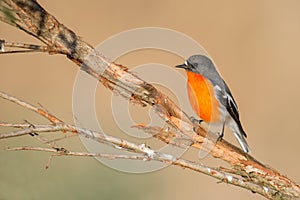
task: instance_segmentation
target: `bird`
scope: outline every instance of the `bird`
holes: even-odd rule
[[[178,65],[175,67],[185,69],[187,76],[187,87],[189,100],[192,108],[201,120],[209,124],[221,125],[222,129],[218,139],[222,139],[224,132],[224,127],[225,125],[230,128],[245,153],[250,153],[249,147],[246,141],[247,136],[243,128],[239,117],[239,113],[237,105],[228,86],[217,70],[211,59],[204,55],[192,55],[186,60],[184,64]]]

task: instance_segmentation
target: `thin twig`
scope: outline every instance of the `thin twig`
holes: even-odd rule
[[[67,139],[72,137],[76,137],[78,135],[73,133],[72,134],[66,135],[62,137],[60,137],[50,140],[47,141],[47,143],[53,143]]]
[[[98,153],[76,152],[46,148],[36,147],[17,147],[13,148],[9,148],[6,150],[19,151],[27,150],[32,151],[41,151],[54,153],[50,157],[46,167],[47,168],[49,167],[50,163],[54,156],[74,156],[95,157],[99,157],[109,159],[123,159],[138,160],[149,161],[153,160],[165,163],[169,165],[175,165],[195,171],[200,172],[213,177],[221,181],[245,188],[251,188],[252,192],[263,194],[268,193],[275,193],[276,191],[268,189],[269,188],[259,186],[233,176],[227,173],[221,172],[220,170],[206,166],[202,164],[191,162],[187,160],[183,159],[175,159],[172,155],[166,154],[162,154],[158,152],[154,152],[155,157],[150,157],[146,154],[142,155],[132,155],[116,154]]]
[[[63,124],[59,124],[57,125],[36,125],[27,127],[22,133],[26,132],[29,133],[41,132],[68,131],[73,132],[77,130],[79,134],[105,144],[109,144],[117,149],[127,150],[128,152],[142,153],[142,155],[129,157],[123,156],[116,157],[110,154],[85,153],[71,152],[64,149],[57,148],[53,148],[29,147],[24,147],[10,148],[7,150],[30,150],[51,152],[56,154],[51,155],[47,164],[45,168],[48,168],[54,156],[72,155],[73,156],[94,156],[114,159],[125,159],[150,160],[154,160],[166,163],[170,165],[175,165],[195,171],[203,173],[218,179],[227,183],[246,188],[251,189],[251,191],[259,193],[265,195],[267,190],[270,194],[276,192],[272,188],[264,187],[257,185],[247,181],[242,178],[238,178],[227,173],[222,172],[221,170],[212,168],[201,164],[192,162],[182,159],[175,158],[171,155],[167,154],[163,154],[155,151],[143,144],[138,145],[128,141],[110,136],[106,136],[105,134],[84,129],[75,127],[71,125]],[[11,127],[17,127],[21,124],[11,124]],[[15,132],[11,132],[4,135],[14,134],[15,136]],[[9,124],[5,124],[6,126]]]
[[[59,53],[59,50],[57,49],[52,49],[47,46],[38,45],[32,44],[19,43],[11,42],[7,42],[4,40],[0,40],[0,44],[1,48],[0,54],[18,53],[28,53],[33,52],[48,53],[52,54],[55,53]],[[11,49],[12,48],[23,49],[21,50],[7,50],[7,48]]]
[[[19,43],[13,42],[4,42],[4,46],[8,47],[21,48],[35,50],[43,51],[44,52],[48,52],[49,50],[47,46],[36,45],[32,44]]]
[[[7,54],[22,53],[33,53],[38,52],[42,52],[44,51],[36,50],[7,50],[3,52],[0,52],[0,54]]]
[[[113,160],[114,159],[123,159],[142,160],[149,160],[150,158],[145,155],[130,155],[116,154],[98,153],[78,152],[74,152],[63,149],[48,148],[38,147],[14,147],[12,148],[7,148],[7,150],[12,151],[39,151],[55,153],[54,155],[57,156],[74,156],[93,157],[98,157],[105,158]]]
[[[4,99],[8,100],[21,106],[37,113],[41,115],[52,122],[53,123],[58,123],[62,122],[62,121],[47,111],[45,109],[34,106],[26,102],[12,96],[0,91],[0,97]]]

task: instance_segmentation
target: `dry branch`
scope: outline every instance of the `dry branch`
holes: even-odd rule
[[[144,106],[148,105],[154,107],[160,117],[161,117],[168,123],[170,127],[175,128],[177,134],[182,134],[191,140],[192,147],[200,148],[205,138],[206,132],[202,127],[198,127],[196,132],[194,132],[194,125],[186,114],[172,101],[165,95],[159,91],[152,85],[146,82],[128,71],[126,67],[114,63],[98,52],[90,45],[85,42],[72,31],[63,25],[44,9],[35,0],[2,0],[0,3],[0,20],[18,28],[33,36],[43,42],[47,47],[47,52],[53,54],[64,54],[71,60],[78,65],[86,72],[97,79],[106,87],[114,92],[123,96],[130,101],[138,104]],[[229,143],[221,139],[209,153],[215,157],[224,160],[232,166],[234,173],[248,186],[237,185],[259,193],[269,199],[295,199],[300,197],[300,187],[295,183],[275,170],[268,167],[259,162],[251,156],[243,152],[238,148]],[[64,129],[66,125],[59,119],[52,115],[42,108],[38,108],[30,105],[24,106],[21,101],[3,93],[2,92],[1,97],[17,103],[34,111],[47,118],[56,126],[62,126],[57,129],[68,131]],[[34,127],[24,128],[13,133],[2,134],[0,138],[15,137],[33,131]],[[117,138],[110,138],[110,136],[100,133],[99,138],[111,139],[112,144],[119,145]],[[156,137],[167,143],[169,139],[164,132],[160,137]],[[259,192],[247,184],[251,184],[263,189],[263,192]],[[174,160],[171,164],[182,166],[184,165]],[[139,127],[146,131],[151,131],[151,127]],[[188,165],[196,165],[193,163],[189,163],[184,167],[189,168]],[[73,127],[75,132],[78,132],[78,127]],[[5,49],[1,47],[2,52]],[[71,125],[67,125],[69,129]]]
[[[223,182],[238,186],[266,196],[271,196],[277,193],[277,191],[263,186],[258,185],[244,179],[244,178],[236,176],[237,175],[233,170],[219,169],[210,167],[183,159],[175,157],[171,155],[154,151],[144,144],[136,144],[126,140],[106,135],[106,134],[76,127],[72,125],[61,122],[59,124],[41,125],[27,124],[29,123],[21,124],[17,124],[1,122],[0,126],[4,127],[23,128],[20,130],[6,133],[0,135],[0,139],[25,135],[34,133],[34,134],[46,132],[59,132],[57,131],[75,133],[94,140],[100,143],[103,143],[111,146],[117,149],[134,153],[134,155],[113,154],[101,153],[73,152],[66,149],[50,145],[53,148],[33,147],[23,147],[7,148],[7,150],[20,151],[41,151],[54,153],[50,157],[46,167],[48,168],[54,156],[76,156],[99,157],[109,159],[125,159],[149,161],[157,161],[172,165],[178,166],[205,174],[215,178]],[[4,93],[0,92],[0,97],[4,97],[8,100],[13,100],[13,102],[33,111],[39,110],[39,108]],[[37,112],[42,116],[46,118],[51,122],[55,116],[42,112]],[[43,141],[47,144],[52,141]],[[157,136],[158,138],[163,136]]]

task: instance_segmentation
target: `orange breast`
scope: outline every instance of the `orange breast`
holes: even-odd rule
[[[198,115],[200,118],[207,122],[218,122],[220,113],[219,112],[219,104],[215,98],[212,84],[202,76],[199,74],[187,71],[188,81],[188,93],[190,102],[193,109]]]

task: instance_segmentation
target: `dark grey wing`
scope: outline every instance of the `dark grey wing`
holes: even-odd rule
[[[231,114],[235,121],[237,120],[235,119],[239,120],[239,114],[237,105],[233,97],[229,88],[225,82],[224,81],[224,85],[227,97],[227,107],[226,107],[228,112]]]
[[[242,127],[241,123],[239,119],[239,114],[237,105],[231,93],[229,88],[225,82],[224,81],[224,85],[226,93],[226,99],[227,103],[222,105],[225,105],[228,112],[231,116],[233,119],[237,124],[239,128],[241,133],[246,137],[248,136],[246,134]]]

